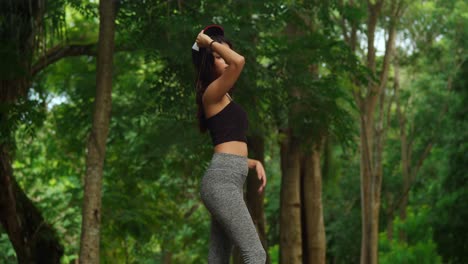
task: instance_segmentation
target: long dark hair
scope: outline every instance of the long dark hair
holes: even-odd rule
[[[206,123],[206,119],[203,106],[202,98],[204,93],[207,88],[216,78],[215,74],[214,61],[214,57],[210,48],[199,48],[199,52],[192,52],[192,57],[196,72],[195,88],[196,90],[197,115],[200,132],[204,133],[207,129]],[[211,38],[217,42],[222,43],[227,43],[232,50],[232,44],[223,36],[219,35],[217,36],[211,36]]]

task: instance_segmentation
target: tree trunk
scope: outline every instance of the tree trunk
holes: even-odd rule
[[[375,222],[373,207],[378,206],[373,199],[375,190],[372,188],[374,187],[370,164],[370,159],[366,152],[370,150],[367,145],[366,127],[363,121],[365,117],[361,116],[361,130],[360,134],[361,142],[361,190],[362,230],[361,253],[361,264],[377,264],[377,252],[374,251],[374,245],[378,244],[374,239],[374,226],[379,224]]]
[[[106,141],[109,129],[111,109],[112,67],[113,60],[116,7],[116,0],[101,0],[99,5],[100,23],[97,65],[96,88],[96,98],[94,103],[93,126],[88,140],[86,166],[86,171],[82,217],[82,229],[80,251],[80,263],[84,263],[88,264],[99,263],[101,208],[101,193],[103,166],[105,158]]]
[[[295,135],[291,123],[286,130],[286,137],[281,143],[281,167],[282,173],[281,196],[280,243],[280,263],[325,263],[325,250],[326,246],[321,196],[322,180],[320,161],[320,151],[322,143],[318,143],[319,147],[315,149],[313,144],[303,142],[312,142],[309,136],[301,136]],[[295,23],[289,23],[286,28],[287,39],[296,39],[305,34]],[[307,105],[296,102],[289,109],[289,121],[294,120],[295,115],[303,111]],[[312,78],[318,78],[318,65],[308,65],[306,61],[304,65],[309,71]],[[314,30],[313,19],[306,15],[297,15],[313,32]],[[293,87],[289,92],[289,97],[297,100],[301,98],[302,91],[297,87]],[[313,149],[311,154],[305,151],[304,144],[310,144]],[[297,58],[301,58],[302,54],[296,54]]]
[[[63,254],[63,249],[59,242],[54,230],[44,220],[40,212],[22,190],[14,177],[12,165],[14,140],[14,123],[20,120],[11,120],[10,111],[13,106],[20,98],[25,96],[30,86],[30,73],[32,55],[34,54],[36,42],[39,38],[36,34],[41,27],[42,17],[44,13],[44,4],[40,1],[32,1],[18,0],[16,1],[1,1],[0,6],[0,14],[3,24],[0,33],[1,42],[0,53],[2,68],[0,72],[0,173],[0,221],[10,240],[16,253],[18,263],[60,263],[60,259]]]
[[[266,233],[266,222],[264,210],[264,197],[265,191],[261,194],[258,193],[258,189],[260,184],[255,170],[250,170],[246,181],[245,200],[251,216],[256,228],[267,257],[266,263],[271,263],[270,257],[268,253],[268,249]],[[264,137],[256,131],[256,126],[263,126],[260,124],[250,124],[253,125],[249,130],[253,131],[248,137],[248,142],[249,156],[259,161],[264,165]],[[250,17],[254,14],[258,12],[258,8],[261,3],[253,1],[235,1],[232,6],[233,10],[244,10],[246,13],[246,17]],[[254,59],[258,56],[256,49],[246,49],[244,54],[248,60],[247,62],[254,68],[259,66],[258,62]],[[251,43],[251,47],[255,47],[258,45],[259,37],[258,38],[259,31],[252,28],[246,31],[248,36],[247,40]],[[236,246],[233,251],[233,264],[243,264],[239,249]],[[250,87],[256,87],[257,83],[253,80],[251,80],[243,84]],[[249,103],[255,104],[255,98],[251,97],[254,100]],[[250,21],[247,20],[244,22],[249,25]],[[268,178],[268,171],[266,171],[267,176]]]
[[[254,223],[257,229],[260,239],[264,248],[267,253],[267,262],[265,263],[270,263],[270,259],[268,254],[268,250],[267,239],[265,230],[266,224],[264,209],[264,196],[265,192],[258,194],[258,189],[261,183],[258,179],[256,171],[250,169],[247,181],[246,202],[248,207]],[[252,154],[252,158],[259,160],[264,165],[264,138],[260,136],[253,136],[249,138],[249,150]]]
[[[400,79],[398,58],[396,58],[394,62],[394,90],[396,101],[396,110],[398,118],[400,130],[401,152],[401,158],[402,180],[403,184],[401,197],[392,208],[398,209],[400,218],[403,222],[406,219],[407,215],[406,209],[408,204],[410,191],[412,182],[416,179],[417,174],[420,168],[432,149],[433,139],[430,139],[425,146],[417,161],[416,165],[413,164],[412,159],[413,150],[412,146],[414,145],[411,139],[415,137],[414,133],[410,130],[408,136],[407,127],[407,122],[406,115],[401,105],[400,90]],[[447,110],[447,104],[439,114],[438,118],[435,118],[434,123],[439,124]],[[400,241],[406,241],[407,239],[405,232],[400,229],[399,236]],[[447,87],[450,91],[451,82],[450,77],[447,83]]]
[[[402,11],[402,3],[403,2],[391,1],[391,13],[385,52],[382,65],[379,76],[379,82],[377,83],[370,81],[364,91],[365,95],[354,95],[360,108],[360,120],[361,184],[362,228],[361,255],[361,264],[374,264],[378,263],[378,248],[379,216],[381,200],[381,189],[383,173],[382,161],[383,157],[383,150],[386,133],[384,122],[385,87],[386,87],[390,63],[394,52],[394,47],[396,32],[396,22]],[[367,33],[368,40],[367,61],[368,68],[375,74],[377,73],[376,66],[374,40],[377,23],[379,17],[383,6],[384,1],[378,0],[373,3],[368,1],[369,18],[367,24],[368,28]],[[380,110],[377,115],[376,109]]]
[[[326,246],[325,231],[323,215],[322,196],[322,177],[320,160],[321,148],[321,143],[317,143],[312,147],[312,151],[306,154],[302,160],[303,172],[303,203],[305,223],[304,228],[305,237],[304,242],[304,263],[309,264],[325,264]]]
[[[3,143],[0,147],[0,184],[1,188],[0,195],[0,220],[15,250],[18,263],[60,263],[60,259],[63,254],[63,248],[59,243],[55,231],[44,220],[39,211],[21,189],[12,174],[11,160],[8,154],[7,148]]]
[[[171,264],[172,262],[172,254],[173,256],[172,252],[164,250],[163,251],[163,264]]]
[[[261,182],[258,179],[256,171],[250,169],[247,179],[245,197],[246,203],[253,221],[255,225],[260,238],[262,244],[264,248],[267,253],[267,263],[271,263],[268,253],[267,239],[265,230],[266,224],[264,210],[264,191],[261,195],[257,192]],[[262,136],[248,136],[249,151],[253,159],[259,160],[264,165],[264,140]],[[241,257],[240,252],[236,246],[233,251],[233,264],[239,264],[243,263]]]
[[[282,175],[280,201],[280,264],[297,264],[302,263],[302,238],[301,215],[300,182],[300,143],[296,138],[291,136],[288,130],[288,134],[281,144],[281,167]]]
[[[392,206],[392,204],[393,198],[392,200],[393,195],[389,192],[387,192],[386,195],[386,199],[388,202],[388,207],[386,212],[387,224],[386,228],[387,232],[387,238],[389,241],[393,240],[393,222],[394,214]]]
[[[410,179],[410,162],[409,160],[410,146],[408,145],[406,129],[406,119],[402,111],[401,106],[400,98],[399,71],[399,67],[398,63],[394,63],[394,88],[396,100],[397,108],[397,112],[400,130],[401,156],[402,181],[403,183],[402,193],[405,193],[405,190],[409,189]],[[408,202],[408,196],[404,195],[401,202],[401,207],[399,207],[400,212],[399,213],[400,218],[403,222],[406,218],[406,209]],[[404,231],[400,229],[399,234],[399,241],[406,241],[406,236]]]

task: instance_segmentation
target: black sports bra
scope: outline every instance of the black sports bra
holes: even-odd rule
[[[234,141],[241,141],[247,143],[247,139],[246,134],[248,127],[248,120],[247,113],[243,110],[241,106],[236,103],[231,99],[230,103],[223,108],[222,110],[206,120],[207,127],[210,132],[211,138],[214,146],[225,142]]]

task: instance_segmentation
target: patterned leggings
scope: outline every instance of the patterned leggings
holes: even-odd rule
[[[229,264],[230,257],[233,245],[235,245],[239,248],[243,262],[247,264],[264,264],[266,261],[266,253],[261,243],[254,224],[244,201],[243,196],[243,186],[248,172],[247,157],[224,153],[214,153],[209,167],[203,177],[200,188],[201,199],[211,214],[211,228],[210,243],[208,261],[209,264]]]

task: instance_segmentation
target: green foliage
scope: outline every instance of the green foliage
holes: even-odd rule
[[[265,152],[265,162],[264,166],[267,174],[268,182],[265,192],[264,204],[266,220],[266,231],[268,245],[271,251],[270,257],[274,264],[273,259],[279,258],[279,245],[280,241],[279,237],[280,221],[280,206],[279,208],[280,200],[281,178],[281,174],[279,150],[279,145],[274,143],[276,143],[278,138],[272,138],[270,142],[267,141]]]
[[[1,232],[2,230],[2,233],[0,233],[0,252],[2,252],[2,254],[0,254],[0,262],[3,263],[8,264],[12,264],[17,263],[16,258],[16,254],[6,233],[3,233],[3,230],[0,229]]]
[[[35,134],[35,130],[42,125],[45,118],[45,113],[44,106],[41,101],[43,100],[32,99],[32,94],[30,98],[23,98],[14,103],[0,103],[0,144],[14,144],[12,135],[20,126],[27,135],[32,136]]]
[[[393,225],[393,234],[397,235],[400,232],[404,232],[409,240],[405,241],[401,241],[395,238],[391,240],[388,239],[386,231],[379,234],[379,263],[403,263],[407,264],[416,263],[442,263],[441,257],[437,254],[436,245],[432,238],[433,232],[429,224],[430,214],[430,209],[427,205],[422,207],[413,209],[412,207],[407,207],[407,217],[404,222],[397,218],[395,219]]]
[[[279,263],[279,246],[277,243],[276,245],[269,247],[268,254],[270,257],[271,264],[272,263]]]
[[[269,250],[272,263],[277,263],[279,255],[279,205],[281,176],[278,143],[281,139],[277,130],[289,126],[302,136],[316,138],[327,134],[329,139],[328,170],[324,174],[323,203],[327,242],[327,259],[332,263],[358,263],[360,252],[360,182],[356,111],[351,94],[359,83],[364,85],[375,77],[362,63],[351,50],[342,39],[341,18],[356,26],[360,35],[366,30],[367,8],[365,2],[333,1],[227,1],[138,1],[122,0],[117,19],[117,49],[115,57],[111,127],[107,144],[103,193],[101,263],[163,263],[163,258],[170,257],[174,263],[205,263],[208,248],[209,216],[198,197],[198,185],[212,153],[208,135],[199,135],[196,124],[193,83],[195,77],[190,56],[190,48],[197,33],[205,24],[218,23],[223,25],[236,50],[246,57],[247,63],[241,78],[236,85],[235,97],[249,113],[251,134],[264,136],[267,141],[265,167],[269,178],[265,201]],[[412,43],[399,49],[402,78],[401,100],[407,115],[407,132],[412,135],[413,152],[412,163],[416,164],[427,142],[434,138],[433,150],[421,168],[409,196],[408,218],[403,222],[395,219],[393,232],[406,231],[408,241],[390,240],[381,232],[379,250],[381,263],[441,263],[441,255],[447,263],[466,263],[466,201],[466,113],[466,64],[462,66],[462,74],[455,75],[466,58],[466,3],[462,1],[426,1],[410,5],[401,22],[401,36]],[[16,137],[17,147],[14,162],[15,176],[28,195],[40,209],[48,223],[55,228],[65,249],[63,264],[76,260],[81,226],[82,187],[85,170],[85,146],[91,124],[95,85],[95,56],[62,59],[35,76],[30,94],[13,105],[2,105],[2,113],[8,111],[8,119],[0,120],[1,140]],[[97,41],[97,1],[68,0],[49,3],[47,15],[55,17],[46,26],[47,39],[42,48],[60,43],[87,44]],[[389,138],[385,145],[383,190],[389,195],[382,198],[382,210],[388,210],[401,195],[401,159],[398,122],[391,107]],[[14,262],[14,253],[2,230],[0,238],[0,262]],[[393,94],[391,75],[386,91],[389,99]],[[448,112],[440,122],[435,122],[447,104]],[[292,105],[300,105],[300,110],[293,115],[289,112]],[[301,92],[301,98],[291,96],[293,87]],[[299,34],[289,34],[288,25],[296,27]],[[454,94],[447,89],[449,79],[453,79]],[[381,223],[382,230],[388,220],[382,212]],[[309,65],[316,65],[318,75],[312,74]],[[308,24],[305,18],[314,18],[315,24]],[[39,49],[34,55],[39,58],[44,50]]]
[[[79,175],[82,173],[82,166],[84,162],[84,157],[63,154],[63,149],[56,143],[60,142],[58,135],[51,132],[53,126],[50,121],[46,121],[43,127],[32,138],[20,130],[17,134],[17,138],[22,140],[17,140],[17,153],[15,161],[13,165],[15,171],[15,175],[21,187],[26,190],[29,198],[33,200],[36,205],[41,211],[44,218],[57,232],[60,239],[61,243],[65,245],[64,259],[76,258],[78,250],[81,227],[81,205],[79,201],[82,195],[81,183]]]
[[[468,110],[466,104],[468,97],[467,80],[468,68],[468,64],[465,60],[460,72],[454,80],[454,95],[448,115],[447,120],[448,133],[443,136],[444,145],[441,150],[447,157],[447,168],[445,174],[435,192],[434,199],[435,208],[432,221],[435,228],[434,240],[437,242],[438,250],[446,262],[451,263],[464,263],[468,261],[467,247],[468,241],[466,234],[468,227],[466,223],[467,214],[468,210],[466,200],[468,197],[468,189],[466,188],[468,180],[467,168],[468,160],[468,124],[466,117]]]
[[[333,263],[358,263],[360,254],[361,224],[360,197],[359,172],[359,161],[356,157],[356,152],[344,153],[340,153],[340,146],[335,146],[332,150],[334,165],[337,170],[336,175],[331,175],[323,180],[323,187],[324,219],[326,232],[327,246],[327,260]]]

